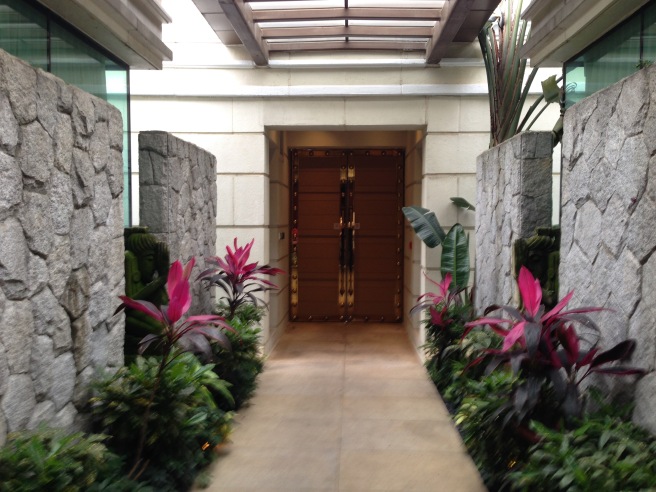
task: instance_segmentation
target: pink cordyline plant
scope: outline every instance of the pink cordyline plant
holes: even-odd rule
[[[428,309],[430,314],[432,324],[436,326],[443,326],[448,316],[448,312],[451,307],[460,303],[460,291],[453,292],[450,288],[452,281],[452,273],[448,273],[444,276],[442,281],[438,283],[431,279],[426,275],[427,280],[438,287],[439,293],[428,292],[420,296],[416,305],[411,309],[410,313],[413,314]]]
[[[229,346],[229,342],[222,329],[233,331],[223,317],[216,315],[200,315],[190,316],[183,320],[184,316],[190,308],[192,299],[190,289],[189,280],[195,261],[193,257],[184,267],[180,261],[174,262],[169,271],[167,279],[166,288],[169,300],[169,304],[159,308],[150,302],[141,300],[135,300],[125,296],[119,296],[122,302],[117,311],[127,307],[141,312],[158,322],[161,326],[161,332],[147,335],[141,340],[139,352],[143,353],[152,343],[160,343],[166,357],[177,343],[184,349],[196,351],[208,355],[212,354],[208,339],[216,340],[220,344]]]
[[[548,330],[562,326],[567,322],[578,322],[597,330],[596,325],[584,314],[603,310],[603,308],[595,307],[587,307],[566,311],[562,311],[572,298],[574,291],[569,292],[553,309],[545,313],[545,308],[542,304],[542,292],[539,281],[535,279],[528,269],[522,265],[518,278],[518,286],[522,302],[522,310],[509,306],[491,306],[486,309],[486,313],[499,309],[505,311],[510,315],[511,319],[491,317],[483,317],[468,323],[465,336],[474,326],[487,325],[505,339],[501,351],[506,352],[512,348],[516,343],[532,352],[536,349],[543,330]],[[506,329],[503,325],[509,325]]]
[[[229,311],[228,318],[232,318],[239,306],[247,302],[257,305],[261,302],[254,294],[277,288],[275,284],[262,276],[274,276],[285,272],[280,269],[267,265],[259,266],[257,262],[248,263],[254,239],[245,246],[238,246],[236,237],[234,239],[234,250],[226,246],[227,253],[224,258],[212,257],[206,259],[206,263],[214,266],[199,274],[198,279],[208,282],[208,287],[216,286],[222,289],[226,294],[219,298],[226,301]]]
[[[581,349],[580,338],[574,327],[575,322],[599,334],[599,328],[586,314],[604,310],[598,307],[587,307],[569,310],[564,310],[573,295],[573,291],[568,294],[552,309],[545,313],[539,281],[523,266],[518,277],[518,286],[523,306],[520,310],[510,306],[491,306],[485,311],[504,310],[511,318],[490,317],[486,316],[466,324],[464,338],[474,327],[487,325],[504,340],[501,350],[489,349],[473,363],[478,363],[484,358],[492,356],[489,371],[504,363],[509,363],[514,373],[523,375],[526,380],[515,389],[512,403],[519,422],[529,415],[540,402],[542,385],[550,381],[558,400],[558,407],[566,419],[580,416],[583,408],[578,386],[584,378],[594,373],[621,375],[641,375],[646,372],[642,369],[612,364],[630,357],[636,345],[635,340],[626,340],[603,352],[594,344],[587,350]]]
[[[222,316],[214,315],[197,315],[184,318],[192,303],[189,280],[195,261],[193,257],[184,267],[180,261],[173,262],[168,274],[166,288],[170,303],[160,308],[147,301],[132,299],[126,296],[119,296],[122,302],[117,311],[128,308],[140,311],[159,323],[161,327],[161,332],[147,335],[141,340],[139,350],[141,354],[153,343],[161,345],[162,355],[155,382],[145,409],[139,436],[139,441],[134,464],[129,473],[130,477],[138,477],[148,465],[148,461],[142,458],[151,410],[155,397],[160,385],[165,368],[176,355],[171,353],[177,345],[183,350],[201,352],[206,355],[211,355],[212,351],[208,339],[212,339],[225,346],[230,347],[228,339],[221,329],[234,331]]]

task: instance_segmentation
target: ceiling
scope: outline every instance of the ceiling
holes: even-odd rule
[[[256,65],[267,66],[273,53],[285,52],[350,51],[377,52],[418,52],[427,64],[438,64],[453,45],[471,43],[501,0],[206,0],[192,0],[225,45],[243,44]]]

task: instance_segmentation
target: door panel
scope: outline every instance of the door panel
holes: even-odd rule
[[[292,276],[291,317],[295,320],[369,320],[394,322],[401,319],[401,302],[403,224],[401,211],[403,187],[403,150],[316,150],[294,149],[292,153],[292,203],[291,266]]]
[[[395,320],[399,311],[401,288],[400,280],[401,254],[400,237],[402,225],[400,214],[403,158],[402,154],[392,156],[386,152],[352,156],[350,161],[355,167],[355,191],[353,200],[356,228],[354,279],[355,295],[354,309],[352,314],[356,319]]]
[[[302,318],[328,316],[332,318],[339,316],[335,294],[339,289],[339,270],[340,238],[333,226],[340,214],[340,169],[341,161],[339,157],[328,156],[318,157],[303,154],[299,159],[298,165],[303,171],[295,176],[297,183],[296,198],[293,208],[294,220],[302,227],[294,226],[302,232],[302,247],[298,247],[295,253],[298,265],[302,272],[298,279],[297,289],[298,316]]]

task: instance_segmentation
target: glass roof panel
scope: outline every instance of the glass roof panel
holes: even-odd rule
[[[443,7],[444,1],[427,0],[348,0],[348,7],[385,8],[413,8],[436,9],[440,9]]]
[[[344,26],[345,22],[342,20],[322,20],[320,21],[295,21],[273,22],[258,22],[258,24],[262,29],[271,28],[283,28],[306,27],[317,27]]]
[[[249,2],[249,4],[253,10],[290,10],[314,8],[344,8],[344,0],[294,0],[292,1],[275,1]]]
[[[349,19],[349,25],[390,27],[433,27],[436,23],[435,21],[415,20],[369,20]]]

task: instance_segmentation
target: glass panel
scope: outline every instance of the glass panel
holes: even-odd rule
[[[107,93],[105,77],[106,68],[114,64],[103,55],[75,36],[58,23],[53,22],[51,28],[51,72],[69,83],[75,85],[80,88],[103,99],[107,100]]]
[[[603,39],[592,46],[580,56],[565,65],[566,81],[569,89],[566,100],[568,106],[610,85],[635,72],[638,68],[640,57],[640,33],[641,23],[640,16],[636,16],[613,31]]]
[[[47,70],[47,23],[45,15],[31,7],[21,0],[0,0],[0,48],[17,57],[22,59],[36,67]]]
[[[123,167],[124,189],[123,197],[124,217],[124,224],[127,226],[131,224],[130,207],[130,178],[129,155],[129,129],[128,122],[129,118],[128,83],[128,74],[127,70],[120,68],[113,68],[106,71],[107,101],[119,109],[122,115],[123,129]]]
[[[644,29],[643,36],[643,52],[642,61],[645,63],[652,63],[656,62],[656,4],[651,6],[645,10],[643,22]]]
[[[0,0],[0,48],[26,61],[36,67],[48,70],[68,83],[74,85],[111,103],[119,109],[123,118],[124,205],[124,225],[130,225],[129,148],[128,122],[129,118],[129,87],[127,66],[119,65],[73,32],[68,27],[54,19],[48,21],[47,14],[31,6],[24,0]],[[50,30],[50,56],[48,56],[48,26]]]

